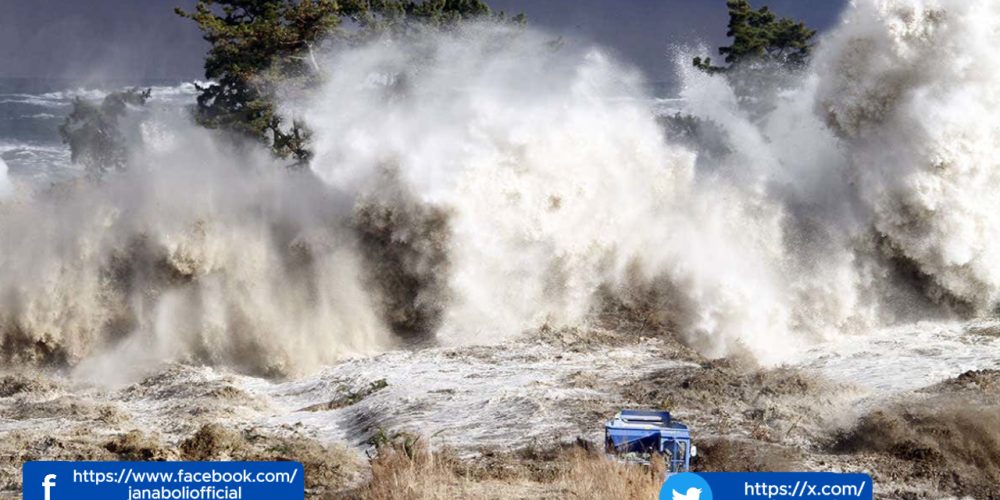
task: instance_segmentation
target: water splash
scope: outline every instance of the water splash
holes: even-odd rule
[[[307,96],[289,92],[283,111],[303,117],[315,136],[312,172],[288,175],[261,151],[234,151],[182,117],[156,110],[134,124],[132,171],[99,184],[67,183],[0,212],[0,339],[6,361],[71,364],[83,373],[109,373],[125,359],[198,361],[267,374],[299,374],[348,355],[395,347],[402,339],[452,344],[501,340],[533,328],[583,325],[610,299],[642,309],[710,357],[746,351],[767,364],[788,361],[817,341],[915,318],[986,314],[995,306],[1000,279],[990,265],[998,224],[995,161],[998,60],[986,48],[996,45],[1000,14],[990,2],[858,0],[826,40],[812,68],[783,78],[760,112],[746,113],[726,79],[695,72],[682,60],[683,100],[672,104],[716,127],[722,153],[710,154],[667,134],[640,75],[594,47],[554,47],[543,33],[508,26],[472,25],[446,33],[426,33],[404,43],[384,40],[327,54],[319,65],[330,70],[321,89]]]
[[[999,248],[995,243],[1000,235],[1000,198],[995,195],[1000,182],[997,148],[1000,138],[1000,58],[992,49],[1000,40],[1000,5],[991,1],[957,1],[874,0],[857,3],[847,14],[843,24],[825,42],[813,71],[826,76],[817,95],[817,109],[844,140],[851,154],[853,182],[876,230],[884,237],[884,252],[911,263],[935,295],[960,302],[981,314],[994,309],[1000,296]]]
[[[765,359],[774,360],[785,354],[772,346],[794,344],[791,288],[781,271],[787,256],[782,234],[783,209],[761,194],[740,187],[727,178],[696,178],[695,153],[666,140],[639,75],[596,49],[540,50],[548,39],[535,32],[481,25],[398,44],[388,42],[337,54],[322,66],[338,68],[303,114],[315,131],[316,153],[313,169],[331,185],[343,191],[378,197],[388,176],[400,184],[410,199],[448,214],[449,240],[427,244],[447,246],[447,303],[437,338],[453,344],[505,338],[532,327],[577,325],[598,307],[605,292],[628,301],[655,294],[658,308],[695,344],[714,355],[723,354],[741,344]]]

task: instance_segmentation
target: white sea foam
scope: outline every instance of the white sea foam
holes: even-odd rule
[[[982,314],[994,310],[1000,299],[1000,245],[1000,198],[996,194],[1000,181],[1000,57],[991,49],[1000,43],[1000,4],[990,0],[871,0],[856,3],[838,30],[826,40],[813,69],[819,75],[826,75],[817,94],[817,110],[843,139],[851,157],[853,186],[890,252],[913,263],[938,291],[967,304]]]

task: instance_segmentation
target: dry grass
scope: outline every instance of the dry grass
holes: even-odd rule
[[[625,464],[606,458],[602,455],[574,448],[568,454],[569,469],[558,479],[560,489],[572,498],[609,499],[642,499],[647,500],[657,498],[663,482],[662,472],[665,468],[663,460],[655,456],[651,466]]]
[[[532,498],[642,499],[646,500],[656,498],[663,480],[659,471],[663,470],[662,460],[650,467],[624,464],[607,459],[601,454],[578,447],[557,450],[553,458],[559,470],[554,474],[537,474],[530,465],[512,475],[509,468],[492,475],[488,471],[473,467],[478,472],[470,474],[470,464],[455,458],[446,451],[432,452],[420,441],[400,441],[382,446],[377,457],[371,461],[372,479],[359,493],[362,500],[475,498],[479,499]]]
[[[279,437],[248,430],[239,431],[216,424],[204,425],[197,433],[180,443],[181,459],[199,461],[298,461],[304,465],[306,494],[311,498],[335,498],[343,496],[351,488],[363,483],[363,460],[341,445],[325,445],[310,439],[298,437]],[[142,440],[130,439],[117,446],[132,453],[145,453]]]
[[[456,474],[453,460],[446,453],[434,453],[421,441],[407,441],[395,441],[380,447],[376,458],[371,461],[372,479],[361,492],[361,499],[366,500],[375,500],[446,499],[455,498],[455,489],[461,489],[460,479]]]

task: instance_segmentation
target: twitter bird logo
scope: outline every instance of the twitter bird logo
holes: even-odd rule
[[[676,490],[673,490],[673,500],[700,500],[701,494],[701,489],[692,487],[687,490],[687,493],[683,494]]]
[[[700,475],[693,473],[670,474],[665,482],[659,496],[659,500],[713,500],[712,492],[707,482]]]

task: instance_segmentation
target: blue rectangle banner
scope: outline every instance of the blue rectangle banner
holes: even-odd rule
[[[674,474],[668,477],[660,493],[660,500],[708,500],[719,499],[730,500],[751,499],[758,500],[763,499],[772,500],[792,498],[800,498],[820,500],[873,500],[873,486],[872,479],[868,474],[852,473],[811,473],[807,472],[769,473],[723,473],[688,473]]]
[[[25,462],[22,471],[23,484],[22,495],[23,500],[65,500],[88,499],[130,500],[304,500],[304,468],[299,462],[72,462]]]

